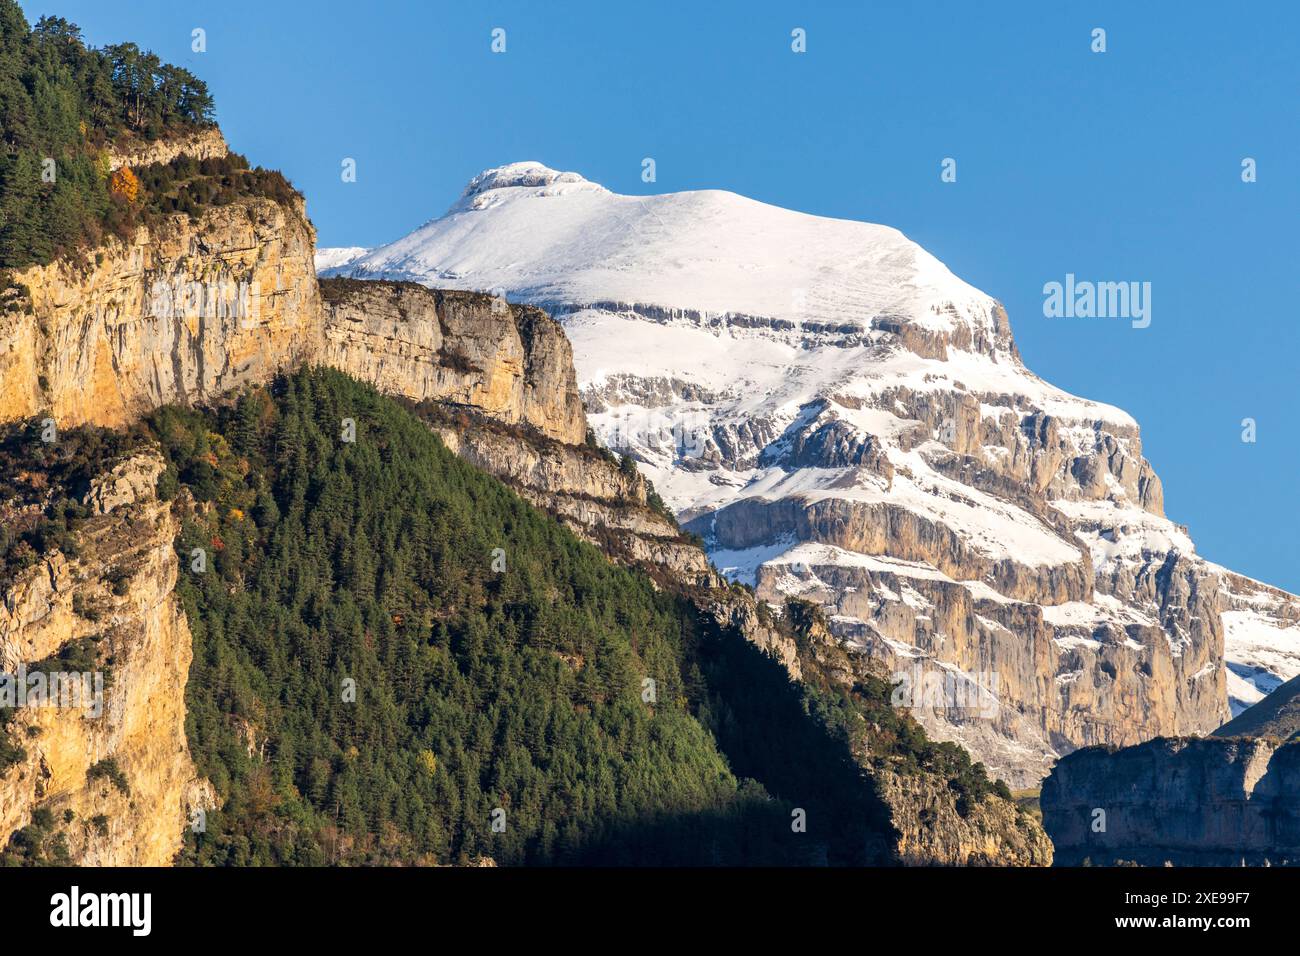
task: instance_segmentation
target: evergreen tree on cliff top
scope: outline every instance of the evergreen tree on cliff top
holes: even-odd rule
[[[0,0],[0,267],[14,268],[46,263],[77,248],[97,244],[113,204],[106,182],[105,149],[137,139],[157,140],[213,125],[213,100],[204,83],[187,70],[161,62],[157,56],[128,43],[98,49],[87,47],[77,26],[60,17],[43,17],[31,28],[16,0]]]

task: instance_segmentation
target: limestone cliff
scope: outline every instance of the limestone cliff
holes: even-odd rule
[[[581,537],[601,546],[614,558],[652,570],[662,569],[691,584],[721,584],[703,552],[680,532],[672,520],[649,506],[644,479],[636,473],[629,474],[589,447],[547,440],[541,436],[499,429],[469,417],[436,416],[438,432],[450,449],[476,466],[507,482],[533,504],[550,512]]]
[[[180,156],[187,155],[198,160],[223,157],[229,152],[223,135],[219,128],[212,126],[186,135],[149,141],[141,139],[120,141],[111,146],[107,155],[109,170],[115,170],[123,166],[140,167],[158,163],[168,163]]]
[[[1058,848],[1057,860],[1067,864],[1129,862],[1204,866],[1300,864],[1300,678],[1294,678],[1205,738],[1158,739],[1132,748],[1091,748],[1073,753],[1058,763],[1042,790],[1043,820]]]
[[[319,295],[313,269],[314,232],[300,198],[286,205],[264,198],[245,198],[224,206],[207,207],[195,221],[180,214],[151,229],[141,227],[129,243],[109,240],[87,260],[63,260],[12,274],[19,293],[0,314],[0,379],[0,422],[48,412],[62,428],[79,424],[124,425],[158,404],[209,400],[245,382],[264,381],[278,368],[295,365],[318,350],[320,338]]]
[[[1013,802],[999,798],[989,798],[975,805],[963,816],[945,782],[927,774],[900,774],[886,769],[875,772],[882,797],[890,808],[898,835],[895,852],[902,864],[925,866],[1047,866],[1053,862],[1053,845],[1039,825]]]
[[[25,755],[0,775],[0,847],[46,809],[74,863],[93,865],[163,865],[176,853],[191,810],[211,803],[210,789],[196,779],[185,734],[184,690],[192,654],[189,627],[173,593],[178,567],[173,545],[178,529],[170,508],[154,494],[162,458],[150,452],[130,459],[93,481],[84,501],[94,515],[78,535],[75,557],[53,549],[6,587],[0,607],[0,670],[8,672],[91,646],[104,679],[102,702],[94,708],[17,708],[5,731]],[[319,293],[313,267],[314,233],[300,196],[285,202],[248,197],[138,229],[127,243],[111,238],[91,254],[11,273],[0,316],[0,422],[47,414],[60,431],[81,424],[125,426],[159,404],[208,402],[244,383],[262,381],[319,353],[321,338]],[[220,132],[213,128],[182,140],[141,143],[110,155],[111,166],[167,162],[185,153],[201,159],[227,152]],[[3,507],[42,508],[41,503],[4,502]]]
[[[190,630],[173,592],[178,564],[173,542],[179,528],[168,504],[159,500],[154,490],[164,462],[156,452],[142,452],[92,482],[84,500],[92,515],[78,535],[76,558],[52,550],[5,588],[0,606],[0,670],[10,673],[45,661],[41,673],[64,666],[56,661],[61,651],[81,641],[94,647],[95,672],[103,675],[102,698],[62,699],[62,706],[17,707],[7,731],[25,752],[26,757],[0,774],[0,848],[42,808],[50,810],[74,863],[88,865],[166,865],[179,848],[192,805],[203,791],[191,761],[185,731],[184,689],[192,656]],[[111,760],[122,777],[101,773]]]
[[[352,280],[328,280],[322,283],[324,340],[322,361],[390,393],[416,401],[435,401],[474,408],[500,421],[530,425],[547,437],[573,444],[583,442],[586,430],[584,412],[577,392],[570,345],[559,325],[539,309],[512,305],[487,295],[426,289],[413,283],[359,282]]]
[[[1100,417],[1085,427],[1049,415],[1009,413],[998,406],[1019,400],[1007,395],[938,392],[929,382],[924,389],[894,387],[876,400],[905,422],[884,439],[863,438],[851,424],[882,412],[847,396],[813,403],[785,434],[765,447],[763,465],[780,463],[791,489],[745,497],[687,523],[719,552],[718,563],[751,564],[758,594],[773,599],[793,594],[825,606],[838,636],[887,662],[893,672],[942,676],[955,671],[983,683],[1000,704],[994,712],[974,714],[950,699],[915,708],[916,715],[934,734],[960,742],[1016,786],[1033,787],[1058,755],[1081,745],[1137,743],[1152,736],[1209,732],[1228,716],[1223,617],[1228,600],[1222,571],[1197,556],[1183,529],[1163,517],[1160,483],[1143,457],[1137,428]],[[799,485],[799,469],[836,480],[805,489]]]
[[[1282,743],[1272,738],[1232,737],[1228,738],[1159,738],[1137,746],[1119,749],[1100,747],[1081,749],[1062,759],[1044,783],[1041,796],[1044,825],[1054,843],[1058,865],[1135,863],[1153,866],[1169,864],[1207,866],[1300,864],[1300,743]]]
[[[879,727],[870,724],[856,758],[869,771],[875,791],[889,811],[894,832],[892,855],[904,865],[1045,866],[1053,861],[1053,847],[1038,822],[1011,799],[994,791],[977,800],[962,799],[955,781],[938,767],[918,768],[899,761]],[[819,614],[810,622],[797,626],[796,657],[791,673],[815,684],[837,684],[850,691],[872,680],[889,682],[889,673],[881,662],[859,649],[838,641]],[[755,633],[746,625],[746,636]]]
[[[576,385],[569,343],[560,326],[538,308],[512,305],[486,294],[433,290],[411,283],[335,279],[322,281],[324,347],[320,360],[416,405],[454,452],[511,485],[533,504],[551,512],[575,532],[627,562],[670,571],[686,581],[718,583],[705,556],[662,511],[650,506],[648,482],[634,470],[620,468],[616,459],[586,443],[586,419]]]

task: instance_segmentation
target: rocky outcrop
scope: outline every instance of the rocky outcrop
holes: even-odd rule
[[[133,456],[93,482],[84,500],[92,514],[77,536],[77,557],[52,550],[5,588],[0,606],[0,655],[5,673],[16,674],[20,666],[48,674],[61,667],[59,653],[78,643],[93,648],[95,670],[76,686],[99,689],[78,699],[61,697],[57,706],[35,706],[32,700],[15,710],[6,732],[25,752],[25,757],[0,773],[0,848],[39,810],[48,808],[75,864],[165,866],[177,852],[195,800],[203,805],[204,786],[197,780],[185,733],[184,690],[192,657],[190,629],[173,591],[179,566],[173,544],[179,528],[168,504],[158,500],[154,490],[164,462],[155,451]]]
[[[674,574],[692,583],[717,583],[706,556],[683,535],[671,518],[651,506],[648,483],[636,470],[620,468],[617,459],[586,444],[586,418],[576,386],[569,343],[560,326],[538,308],[514,305],[485,294],[429,289],[413,283],[330,279],[322,281],[324,345],[320,360],[416,405],[455,453],[514,487],[525,499],[555,515],[572,530],[625,562]]]
[[[1054,843],[1057,865],[1112,864],[1223,866],[1254,865],[1296,865],[1300,860],[1300,745],[1267,738],[1233,737],[1229,738],[1159,738],[1124,750],[1105,747],[1081,749],[1062,759],[1044,783],[1041,798],[1044,826]]]
[[[525,424],[558,441],[577,445],[585,439],[586,423],[576,386],[570,346],[560,326],[539,309],[509,304],[490,295],[429,289],[412,283],[372,282],[339,279],[322,281],[324,347],[321,360],[389,393],[418,401],[434,401],[471,407],[507,424]]]
[[[623,470],[607,457],[586,446],[564,444],[535,432],[506,428],[468,416],[431,415],[431,419],[444,442],[455,453],[515,488],[530,503],[553,514],[579,536],[603,548],[612,558],[656,572],[672,574],[679,582],[706,587],[722,583],[701,549],[679,530],[671,519],[648,504],[646,481],[639,474]]]
[[[1091,748],[1074,752],[1059,762],[1043,786],[1042,797],[1043,821],[1057,847],[1058,863],[1126,863],[1216,866],[1300,864],[1300,684],[1296,677],[1207,737],[1159,739],[1128,748]]]
[[[132,140],[116,143],[109,149],[107,157],[110,170],[115,170],[123,166],[138,167],[170,162],[185,154],[197,160],[225,157],[229,150],[220,128],[214,126],[194,131],[187,135],[177,136],[156,140]]]
[[[72,863],[91,865],[161,865],[171,862],[193,810],[213,805],[212,788],[196,778],[185,734],[184,691],[192,655],[190,631],[175,595],[177,521],[154,491],[163,465],[159,454],[144,452],[93,480],[83,502],[93,515],[77,535],[75,557],[53,549],[6,586],[0,611],[0,665],[10,673],[39,664],[42,673],[73,649],[78,660],[93,652],[102,693],[91,706],[17,708],[5,730],[24,755],[0,774],[0,845],[47,809]],[[137,231],[128,243],[112,238],[85,259],[64,259],[11,274],[0,318],[0,422],[47,414],[59,429],[85,424],[125,426],[159,404],[209,402],[244,383],[261,382],[320,353],[321,315],[313,263],[314,233],[300,196],[285,203],[254,197],[204,209],[195,219],[179,214]],[[168,162],[185,153],[199,159],[226,155],[225,141],[215,128],[184,138],[130,146],[109,155],[112,167]]]
[[[1052,749],[1109,742],[1137,743],[1154,730],[1164,734],[1206,732],[1206,715],[1218,714],[1220,685],[1211,679],[1216,671],[1210,641],[1175,652],[1161,628],[1152,624],[1113,629],[1085,613],[1081,604],[1066,605],[1078,623],[1037,605],[1000,599],[992,590],[971,589],[937,575],[924,576],[917,565],[892,566],[885,561],[857,568],[809,555],[806,567],[793,572],[820,583],[803,594],[808,599],[835,603],[846,616],[831,621],[838,635],[886,663],[892,675],[906,675],[913,685],[955,677],[979,683],[990,696],[990,707],[974,707],[962,696],[942,692],[910,701],[912,712],[928,730],[961,743],[1016,787],[1033,787],[1049,769]],[[1078,638],[1065,637],[1074,628]]]
[[[313,265],[314,232],[300,199],[286,205],[257,197],[205,209],[197,220],[178,215],[153,228],[141,228],[129,243],[109,239],[88,261],[61,260],[13,274],[21,294],[0,317],[1,421],[49,413],[61,428],[80,424],[123,425],[160,404],[204,402],[244,383],[267,380],[278,368],[293,366],[319,351],[320,305]]]
[[[992,796],[976,804],[964,815],[959,812],[951,790],[945,782],[927,774],[902,774],[882,769],[874,773],[882,798],[890,808],[894,826],[899,834],[895,849],[898,859],[905,865],[944,866],[1045,866],[1053,862],[1053,848],[1043,830],[1012,801]]]
[[[1046,866],[1053,861],[1052,845],[1036,820],[1012,799],[993,791],[970,801],[959,795],[960,785],[939,769],[916,767],[892,751],[879,726],[869,719],[856,758],[869,771],[874,791],[888,810],[893,834],[889,854],[904,865],[977,866],[999,865]],[[887,681],[889,675],[879,659],[836,639],[817,613],[809,621],[795,627],[799,637],[794,646],[795,662],[791,672],[816,685],[837,685],[851,693],[869,683]],[[744,621],[745,633],[763,634],[761,616],[758,622]],[[768,652],[780,659],[779,643]]]

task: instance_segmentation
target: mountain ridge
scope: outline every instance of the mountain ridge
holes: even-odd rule
[[[941,711],[922,716],[927,728],[962,743],[1017,784],[1033,785],[1060,752],[1095,743],[1127,744],[1158,734],[1210,732],[1237,711],[1300,670],[1300,644],[1286,633],[1300,602],[1200,559],[1184,529],[1165,518],[1160,480],[1143,456],[1137,422],[1117,408],[1064,393],[1024,368],[1002,305],[962,281],[895,228],[808,216],[715,190],[645,197],[619,196],[576,175],[525,162],[485,170],[446,213],[396,241],[332,266],[323,260],[321,274],[394,279],[486,291],[542,306],[560,318],[571,341],[589,419],[604,445],[631,456],[724,571],[775,602],[793,594],[824,604],[836,635],[906,671],[918,663],[971,675],[998,673],[1005,712],[991,723]]]

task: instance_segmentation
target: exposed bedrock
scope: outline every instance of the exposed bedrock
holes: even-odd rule
[[[1061,760],[1043,786],[1041,800],[1045,826],[1055,846],[1057,865],[1112,864],[1223,866],[1256,865],[1296,865],[1300,855],[1300,743],[1279,744],[1276,739],[1237,737],[1200,739],[1162,738],[1119,750],[1100,748],[1081,749]]]

